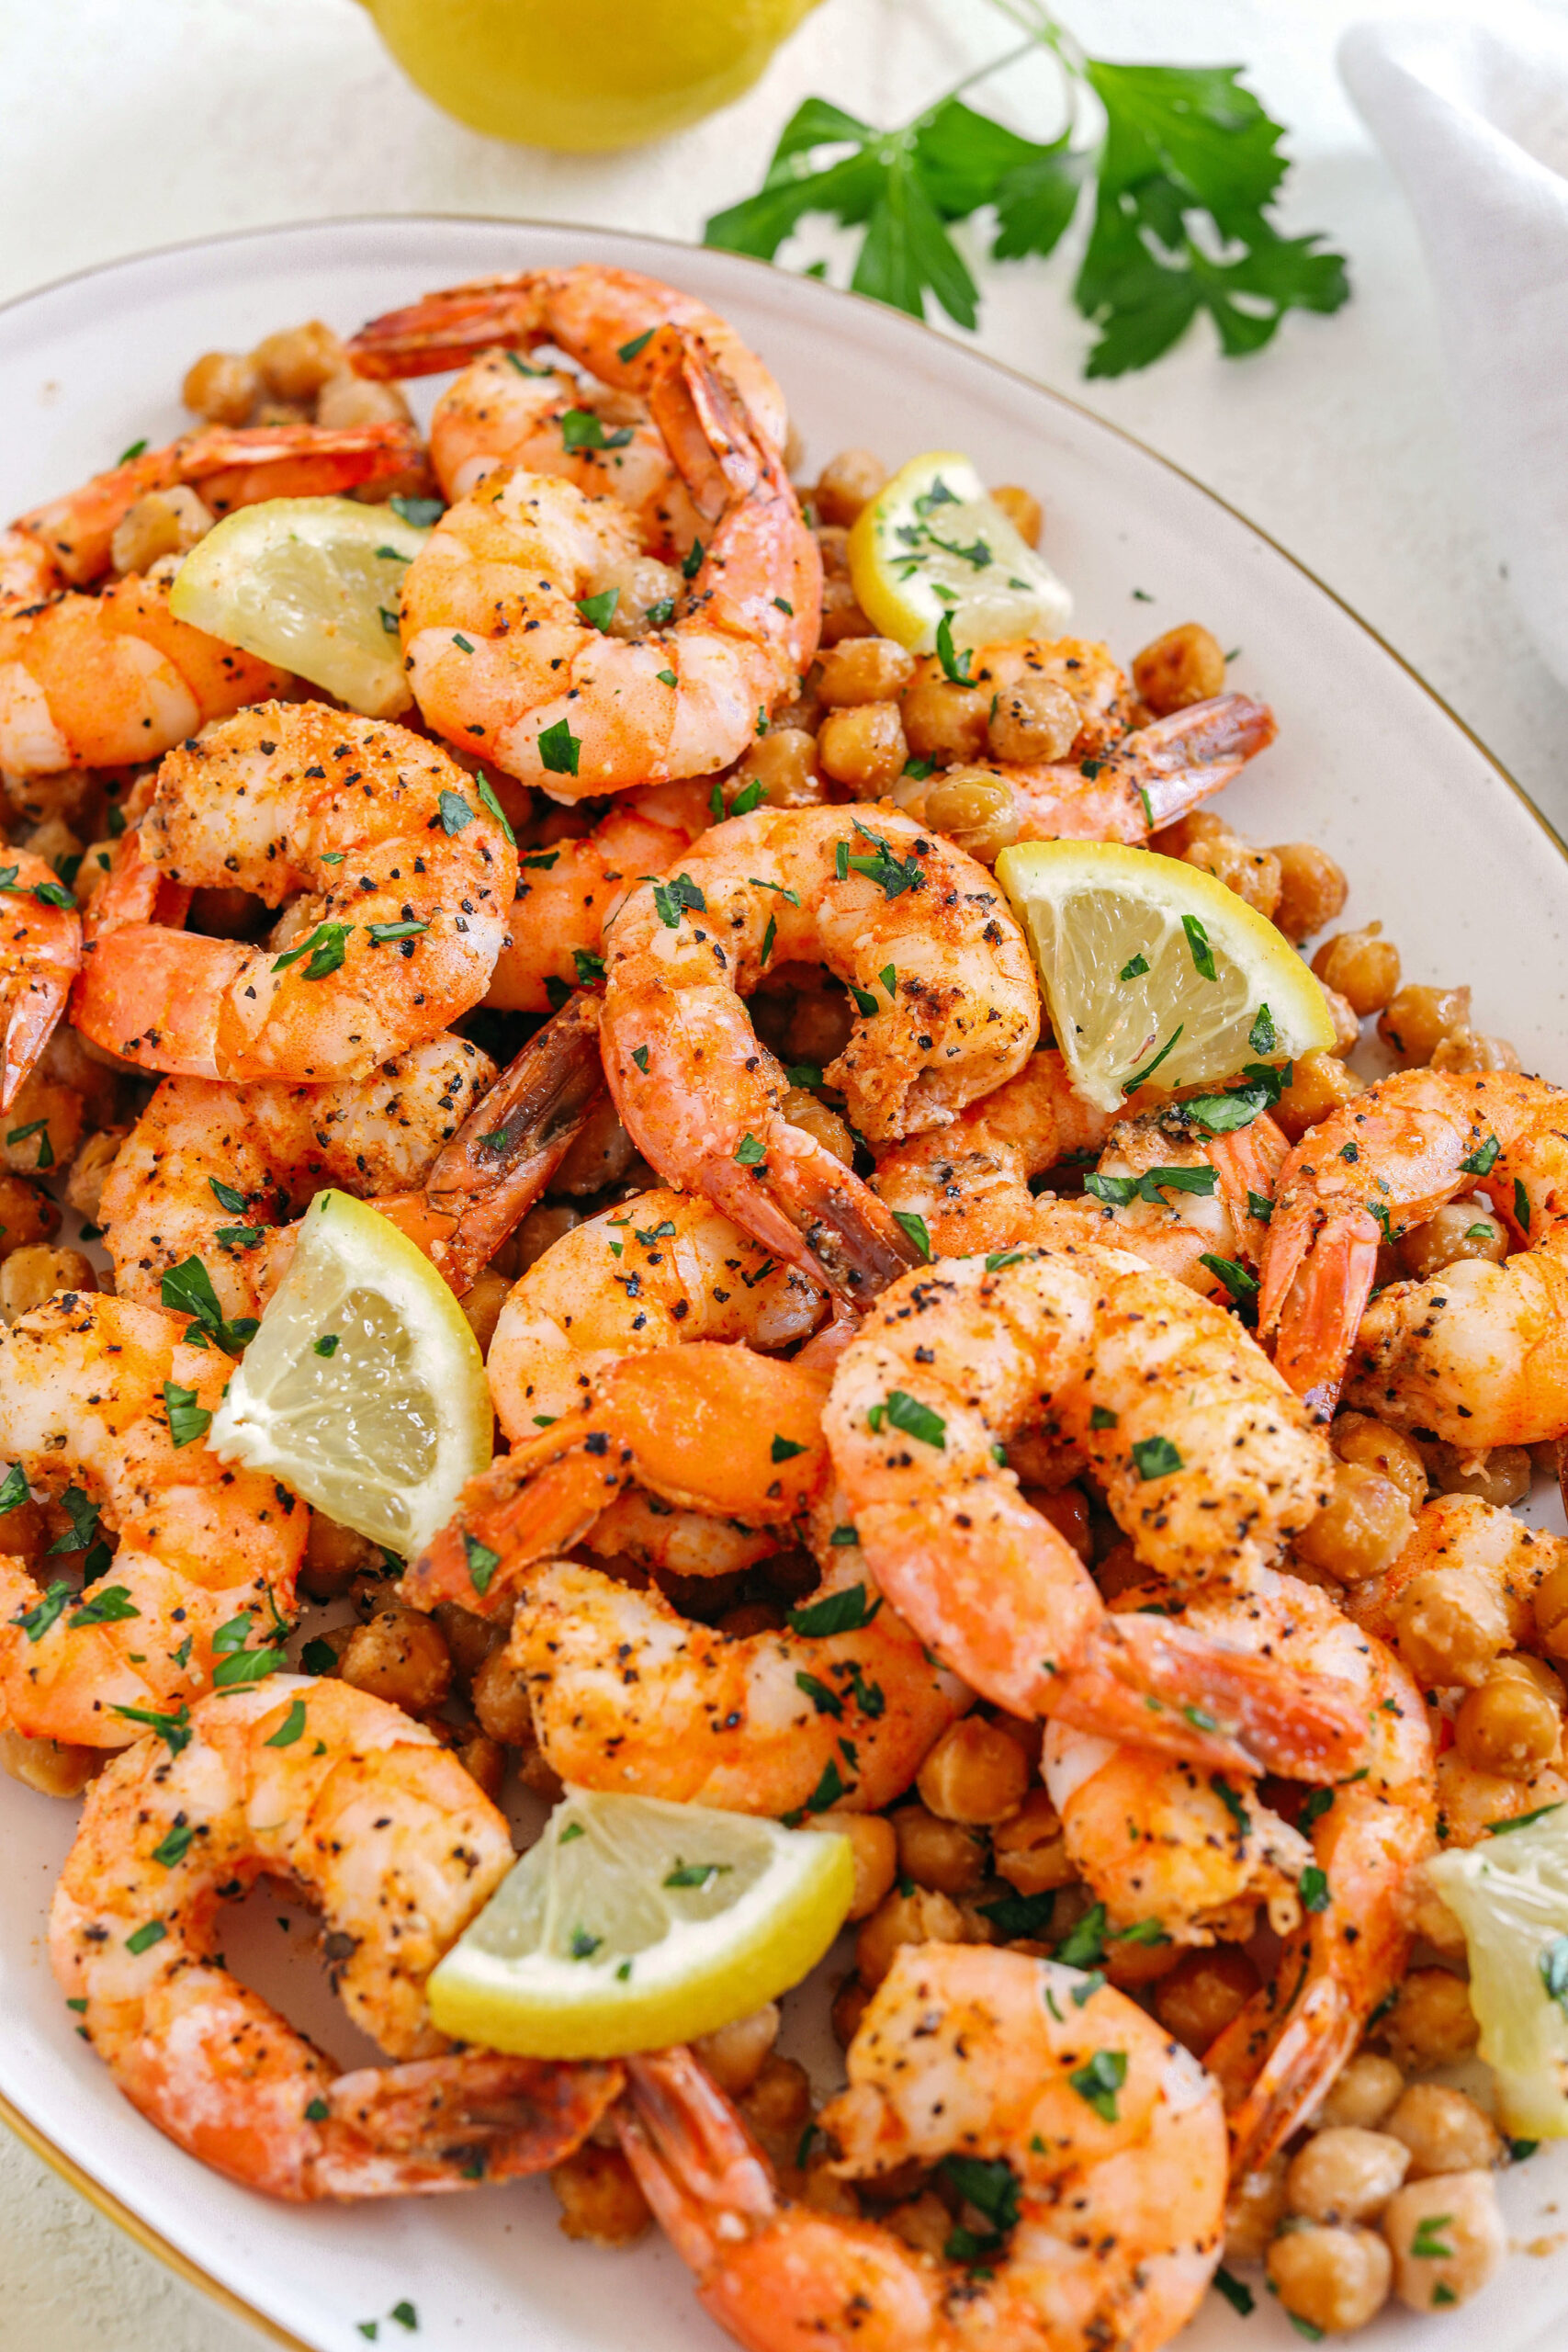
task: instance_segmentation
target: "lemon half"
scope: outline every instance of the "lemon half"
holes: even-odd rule
[[[428,1980],[427,1997],[434,2023],[456,2038],[510,2052],[559,2058],[608,2057],[689,2040],[748,2015],[804,1978],[828,1951],[849,1909],[855,1874],[848,1838],[785,1829],[773,1822],[705,1807],[572,1788],[556,1808],[537,1842],[521,1860]]]
[[[412,704],[398,628],[401,580],[431,534],[408,523],[391,507],[326,496],[268,500],[238,510],[218,522],[184,560],[170,593],[170,610],[178,618],[321,686],[352,709],[372,718],[393,718]]]
[[[222,1458],[269,1472],[312,1506],[401,1556],[418,1553],[451,1516],[462,1484],[490,1464],[494,1422],[482,1359],[468,1322],[446,1283],[412,1242],[374,1209],[337,1190],[319,1193],[303,1219],[295,1253],[212,1422],[209,1443]]]
[[[1510,2135],[1530,2139],[1568,2137],[1568,1805],[1555,1805],[1517,1826],[1506,1823],[1473,1848],[1444,1853],[1427,1864],[1428,1877],[1464,1929],[1471,1968],[1470,1999],[1480,2027],[1480,2054],[1494,2069],[1500,2118]]]
[[[1062,841],[1017,844],[1001,852],[995,869],[1030,937],[1055,1035],[1077,1091],[1105,1111],[1115,1111],[1140,1080],[1168,1091],[1226,1080],[1250,1063],[1278,1064],[1334,1044],[1334,1023],[1319,983],[1274,926],[1217,879],[1179,861],[1121,844]]]
[[[860,606],[881,633],[916,652],[932,652],[942,618],[948,618],[955,650],[1032,637],[1055,637],[1065,629],[1073,610],[1070,593],[989,496],[973,463],[959,452],[931,452],[908,461],[862,511],[851,531],[848,551],[852,580]]]

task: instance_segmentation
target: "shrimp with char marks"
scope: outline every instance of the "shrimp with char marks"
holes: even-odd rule
[[[1176,1598],[1153,1586],[1118,1596],[1119,1613],[1162,1606],[1176,1623],[1308,1678],[1329,1678],[1358,1696],[1359,1724],[1356,1754],[1329,1784],[1311,1790],[1292,1828],[1260,1802],[1255,1783],[1217,1774],[1199,1782],[1187,1767],[1050,1725],[1043,1770],[1073,1860],[1116,1923],[1151,1917],[1180,1941],[1204,1943],[1222,1931],[1246,1935],[1243,1912],[1263,1895],[1285,1944],[1272,1974],[1204,2058],[1227,2089],[1237,2171],[1263,2165],[1320,2101],[1408,1962],[1420,1865],[1434,1848],[1436,1782],[1432,1737],[1419,1688],[1385,1644],[1351,1623],[1325,1591],[1256,1566],[1238,1592]]]
[[[533,2174],[563,2160],[608,2110],[624,2080],[615,2064],[563,2064],[450,2048],[427,2021],[425,1979],[514,1862],[507,1823],[434,1734],[393,1707],[343,1682],[280,1675],[257,1687],[210,1695],[165,1739],[142,1739],[94,1783],[52,1902],[49,1946],[55,1974],[120,2090],[144,2116],[189,2154],[241,2184],[295,2202],[433,2193]],[[320,1907],[335,1984],[350,2018],[402,2064],[344,2073],[230,1972],[218,1951],[219,1904],[264,1878],[287,1880]]]
[[[175,617],[168,609],[168,580],[157,566],[148,577],[128,574],[95,595],[81,593],[110,570],[114,532],[139,498],[178,484],[193,487],[214,516],[262,500],[396,484],[420,463],[419,443],[411,425],[383,424],[333,431],[301,425],[230,430],[212,426],[137,457],[22,517],[0,537],[0,765],[23,776],[141,762],[159,756],[208,722],[288,689],[288,675]]]
[[[901,1281],[879,1300],[840,1359],[823,1424],[874,1582],[945,1662],[998,1706],[1214,1764],[1326,1775],[1339,1769],[1359,1733],[1359,1708],[1337,1683],[1295,1673],[1155,1616],[1111,1617],[1075,1549],[1023,1499],[1004,1450],[1014,1431],[1036,1423],[1088,1463],[1140,1558],[1181,1589],[1238,1582],[1317,1513],[1325,1498],[1330,1456],[1306,1414],[1235,1319],[1120,1250],[1005,1250],[987,1260],[946,1260]]]
[[[1039,994],[1027,947],[1007,904],[983,866],[893,810],[879,810],[869,827],[852,806],[761,810],[716,825],[695,843],[678,872],[637,885],[605,933],[604,1068],[621,1118],[644,1155],[667,1179],[692,1185],[776,1255],[847,1299],[873,1295],[910,1261],[915,1248],[890,1211],[861,1180],[784,1114],[784,1071],[757,1038],[743,1001],[772,961],[821,963],[851,988],[859,1013],[846,1046],[823,1076],[844,1092],[848,1120],[875,1146],[950,1124],[964,1106],[1009,1080],[1024,1064],[1038,1036]]]
[[[401,640],[415,699],[430,726],[517,778],[566,800],[712,773],[731,764],[799,681],[817,647],[821,592],[820,559],[777,453],[687,337],[662,327],[654,331],[650,409],[709,531],[672,617],[629,640],[607,633],[593,616],[597,599],[641,552],[635,518],[614,499],[590,499],[571,482],[520,469],[500,470],[446,513],[407,571],[400,601]]]
[[[213,1680],[216,1634],[278,1626],[291,1617],[310,1513],[267,1476],[222,1464],[205,1441],[232,1366],[222,1353],[186,1342],[186,1323],[164,1312],[92,1294],[61,1293],[0,1334],[0,1452],[43,1497],[63,1501],[85,1547],[116,1536],[118,1549],[75,1600],[62,1577],[40,1589],[31,1568],[17,1557],[0,1558],[0,1714],[20,1734],[100,1747],[124,1747],[138,1737],[147,1713],[179,1708]]]
[[[318,1080],[367,1077],[381,1063],[437,1034],[483,998],[509,922],[517,867],[506,824],[439,748],[399,727],[313,705],[271,703],[220,722],[164,757],[147,814],[116,849],[116,867],[94,899],[73,1017],[90,1042],[140,1068],[186,1077]],[[242,888],[287,912],[272,944],[252,944],[179,930],[191,888]]]
[[[751,2352],[955,2352],[966,2345],[1010,2352],[1157,2352],[1194,2312],[1221,2256],[1226,2175],[1224,2125],[1218,2092],[1193,2058],[1122,1993],[1072,1968],[1010,1951],[929,1944],[902,1948],[868,2005],[846,2056],[850,2085],[819,2115],[839,2177],[876,2182],[906,2165],[947,2163],[961,2188],[966,2161],[991,2182],[1003,2164],[1014,2177],[998,2208],[1010,2231],[980,2266],[914,2251],[888,2228],[787,2201],[732,2106],[686,2050],[630,2060],[630,2103],[616,2111],[622,2145],[657,2216],[695,2276],[704,2307]]]

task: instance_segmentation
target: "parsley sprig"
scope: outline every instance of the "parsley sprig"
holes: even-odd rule
[[[760,190],[707,220],[705,243],[771,260],[807,215],[829,215],[864,232],[850,281],[853,288],[920,318],[929,294],[959,326],[976,326],[980,290],[949,227],[988,209],[992,218],[991,258],[1003,261],[1053,253],[1092,187],[1092,220],[1073,290],[1077,309],[1099,331],[1085,372],[1105,378],[1148,366],[1174,345],[1201,312],[1209,314],[1228,357],[1260,349],[1292,308],[1331,313],[1349,298],[1345,261],[1314,233],[1287,238],[1269,219],[1289,165],[1278,150],[1283,130],[1240,80],[1241,68],[1122,64],[1089,56],[1042,0],[992,0],[1025,38],[897,129],[880,130],[823,97],[807,98],[785,125]],[[1065,121],[1052,140],[1032,141],[964,102],[970,85],[1043,47],[1061,72]]]

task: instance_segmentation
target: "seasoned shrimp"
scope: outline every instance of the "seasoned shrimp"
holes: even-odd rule
[[[164,757],[148,813],[117,850],[118,867],[96,896],[73,1017],[88,1040],[143,1069],[232,1080],[355,1079],[439,1032],[482,999],[507,927],[517,868],[505,824],[439,748],[399,727],[313,705],[272,703],[221,722]],[[288,913],[270,945],[210,938],[175,929],[192,885],[243,888]]]
[[[412,426],[386,424],[331,432],[313,427],[207,428],[132,459],[18,520],[0,539],[0,764],[22,776],[153,759],[205,724],[288,688],[287,674],[171,616],[166,578],[126,576],[95,597],[71,592],[97,581],[109,568],[114,530],[134,503],[149,492],[182,483],[196,486],[213,514],[276,496],[314,494],[397,481],[420,456]]]
[[[76,906],[51,866],[25,850],[0,850],[0,1016],[5,1025],[0,1048],[0,1112],[9,1112],[45,1049],[65,1007],[81,960],[83,930]]]
[[[638,1591],[590,1566],[556,1559],[529,1578],[514,1615],[507,1657],[528,1683],[536,1735],[547,1763],[571,1783],[777,1817],[832,1803],[852,1811],[877,1811],[908,1791],[931,1745],[971,1702],[961,1681],[931,1660],[915,1634],[869,1589],[856,1551],[824,1546],[824,1581],[795,1616],[798,1628],[729,1636],[683,1619],[656,1589]]]
[[[343,1682],[277,1675],[259,1686],[209,1695],[159,1739],[143,1738],[94,1783],[52,1903],[49,1945],[55,1974],[122,2092],[145,2117],[191,2154],[243,2185],[298,2202],[436,2192],[535,2173],[558,2162],[581,2142],[622,2088],[617,2065],[552,2064],[448,2047],[427,2022],[425,1978],[511,1868],[514,1856],[506,1822],[434,1735],[393,1707]],[[219,1904],[265,1878],[288,1880],[320,1907],[336,1987],[352,2019],[404,2064],[344,2073],[231,1973],[219,1952]]]
[[[1350,1623],[1326,1594],[1291,1577],[1255,1567],[1241,1593],[1174,1600],[1152,1588],[1119,1596],[1118,1611],[1161,1605],[1192,1630],[1310,1676],[1329,1677],[1359,1694],[1360,1732],[1351,1768],[1301,1808],[1305,1838],[1261,1804],[1255,1787],[1218,1774],[1200,1780],[1189,1767],[1050,1725],[1043,1770],[1073,1860],[1117,1926],[1149,1918],[1183,1943],[1246,1936],[1252,1906],[1261,1897],[1286,1945],[1270,1984],[1255,1997],[1207,2059],[1231,2091],[1238,2168],[1261,2165],[1317,2103],[1358,2042],[1372,2011],[1399,1980],[1409,1955],[1413,1894],[1434,1837],[1435,1770],[1431,1736],[1417,1684],[1382,1642]]]
[[[1224,2121],[1217,2090],[1192,2058],[1123,1994],[1067,1966],[1004,1951],[926,1944],[903,1948],[869,2003],[847,2055],[849,2087],[824,2109],[818,2123],[839,2153],[829,2168],[842,2177],[875,2181],[906,2165],[957,2158],[1010,2166],[1017,2184],[1017,2220],[1009,2243],[975,2267],[917,2252],[882,2224],[832,2215],[784,2200],[739,2118],[688,2051],[630,2060],[631,2108],[616,2110],[622,2144],[659,2219],[695,2276],[705,2310],[752,2352],[956,2352],[960,2346],[1023,2352],[1158,2352],[1196,2309],[1221,2255],[1226,2175]]]
[[[1022,1244],[1055,1246],[1094,1241],[1126,1249],[1206,1295],[1224,1295],[1227,1284],[1210,1261],[1258,1262],[1265,1235],[1258,1205],[1268,1205],[1288,1148],[1281,1131],[1265,1114],[1235,1134],[1210,1136],[1195,1126],[1176,1102],[1116,1122],[1075,1094],[1064,1058],[1052,1048],[1036,1054],[1016,1077],[960,1114],[952,1125],[897,1145],[878,1159],[874,1188],[897,1214],[920,1218],[933,1253],[958,1255]],[[1101,1157],[1082,1199],[1034,1193],[1030,1179],[1099,1147]]]
[[[138,1736],[147,1712],[179,1706],[213,1682],[214,1636],[227,1627],[229,1649],[289,1617],[310,1515],[269,1477],[224,1465],[209,1451],[204,1435],[232,1367],[217,1351],[185,1344],[183,1321],[157,1310],[96,1295],[61,1293],[0,1335],[0,1457],[12,1461],[39,1495],[64,1501],[85,1547],[98,1545],[98,1530],[119,1540],[112,1562],[87,1557],[92,1583],[74,1602],[61,1577],[42,1590],[21,1559],[0,1557],[0,1716],[20,1734],[100,1747],[124,1747]]]
[[[879,1300],[840,1360],[823,1424],[872,1577],[939,1656],[985,1696],[1015,1714],[1055,1716],[1089,1731],[1218,1764],[1262,1756],[1275,1770],[1313,1774],[1335,1770],[1359,1729],[1359,1712],[1338,1690],[1148,1615],[1111,1618],[1077,1554],[1023,1498],[1002,1450],[1017,1430],[1035,1421],[1086,1459],[1141,1559],[1179,1589],[1239,1582],[1314,1517],[1325,1498],[1329,1455],[1306,1414],[1235,1319],[1120,1250],[1008,1250],[990,1260],[946,1260],[902,1280]]]
[[[491,346],[527,351],[547,343],[604,383],[623,391],[647,393],[655,379],[657,330],[667,325],[681,330],[735,387],[762,432],[782,450],[789,426],[783,396],[772,374],[720,316],[694,296],[638,273],[584,263],[563,269],[494,276],[432,294],[369,322],[347,345],[357,373],[378,379],[409,378],[457,368]],[[457,445],[438,442],[440,410],[432,435],[432,455],[438,468],[463,460]]]
[[[660,1173],[700,1191],[772,1251],[847,1298],[880,1288],[908,1262],[914,1248],[889,1211],[851,1170],[784,1115],[784,1071],[759,1043],[742,1002],[771,960],[820,962],[852,988],[861,1012],[844,1049],[823,1075],[845,1093],[849,1120],[876,1146],[939,1125],[1021,1069],[1038,1035],[1039,995],[1028,950],[1010,910],[986,871],[963,853],[890,809],[867,827],[852,807],[762,809],[712,828],[662,883],[639,883],[605,932],[606,989],[603,1025],[604,1069],[624,1124]]]
[[[205,1262],[224,1317],[254,1316],[275,1285],[282,1232],[323,1186],[340,1186],[366,1198],[422,1189],[435,1159],[495,1080],[494,1065],[473,1044],[445,1034],[382,1065],[371,1078],[311,1086],[264,1080],[243,1085],[190,1078],[164,1079],[124,1140],[104,1186],[98,1215],[120,1296],[150,1306],[161,1303],[163,1275],[192,1256]]]
[[[1568,1094],[1539,1079],[1504,1070],[1458,1075],[1422,1069],[1385,1078],[1308,1131],[1286,1163],[1265,1257],[1259,1328],[1279,1328],[1276,1359],[1292,1386],[1323,1412],[1330,1411],[1354,1348],[1354,1401],[1398,1428],[1421,1428],[1470,1450],[1555,1438],[1568,1428]],[[1446,1202],[1472,1188],[1487,1196],[1519,1244],[1502,1267],[1478,1261],[1451,1265],[1436,1280],[1390,1284],[1365,1316],[1380,1243],[1426,1221]]]
[[[411,684],[423,717],[439,733],[561,800],[707,774],[731,764],[796,684],[816,650],[820,614],[821,560],[777,453],[713,373],[697,346],[661,328],[649,404],[709,532],[674,618],[629,640],[607,633],[585,608],[641,551],[629,510],[549,476],[513,469],[492,476],[443,516],[404,578],[400,618]]]
[[[711,822],[707,786],[688,783],[623,793],[587,833],[518,844],[519,876],[510,938],[497,958],[486,1003],[499,1009],[539,1012],[558,1001],[560,986],[572,987],[598,967],[605,922],[637,879],[650,871],[663,873]]]

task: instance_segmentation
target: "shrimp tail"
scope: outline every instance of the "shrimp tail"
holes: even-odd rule
[[[0,983],[0,1016],[4,1021],[3,1039],[0,1043],[0,1112],[8,1111],[47,1046],[69,999],[75,966],[57,964],[51,967],[24,968],[8,973]]]
[[[1342,1984],[1324,1975],[1307,1985],[1230,2117],[1235,2176],[1263,2166],[1314,2109],[1351,2056],[1360,2038],[1365,2019]],[[1205,2054],[1205,2066],[1231,2089],[1252,2070],[1258,2050],[1277,2026],[1267,2013],[1273,1993],[1268,1987],[1252,1999]]]
[[[566,2159],[582,2142],[624,2089],[625,2075],[618,2064],[564,2063],[470,2051],[393,2067],[359,2069],[333,2079],[324,2095],[332,2123],[345,2127],[378,2154],[431,2165],[430,2187],[463,2187],[479,2175],[490,2183],[537,2174]],[[311,2168],[316,2194],[355,2194],[336,2162],[331,2142]]]
[[[577,1543],[629,1480],[629,1451],[617,1446],[613,1463],[604,1431],[592,1429],[594,1415],[587,1408],[565,1418],[534,1442],[520,1445],[464,1485],[454,1517],[406,1570],[399,1592],[412,1605],[428,1611],[443,1600],[454,1600],[476,1614],[493,1616],[506,1612],[526,1567]]]
[[[741,1228],[827,1287],[836,1298],[852,1305],[866,1302],[922,1261],[921,1253],[890,1210],[856,1176],[813,1139],[779,1121],[768,1143],[766,1191],[754,1179],[759,1170],[716,1159],[704,1172],[704,1189],[717,1208]]]
[[[1346,1368],[1375,1278],[1381,1231],[1368,1208],[1335,1206],[1314,1234],[1312,1227],[1323,1212],[1311,1210],[1290,1223],[1277,1244],[1271,1234],[1259,1304],[1259,1329],[1279,1327],[1274,1358],[1278,1371],[1323,1422],[1332,1418]]]
[[[541,1193],[570,1149],[604,1086],[598,1043],[600,999],[579,991],[535,1035],[438,1157],[426,1181],[423,1195],[434,1217],[451,1219],[450,1230],[433,1254],[455,1292],[465,1293]]]
[[[458,368],[488,347],[526,341],[542,327],[550,272],[534,272],[518,275],[498,275],[426,295],[412,303],[387,312],[368,322],[346,345],[355,373],[378,380],[404,379]]]
[[[1089,1631],[1083,1657],[1066,1679],[1064,1697],[1047,1711],[1081,1729],[1194,1758],[1219,1770],[1271,1770],[1289,1777],[1325,1781],[1352,1770],[1363,1734],[1363,1718],[1351,1689],[1331,1678],[1300,1673],[1276,1661],[1230,1648],[1153,1612],[1102,1619]]]

